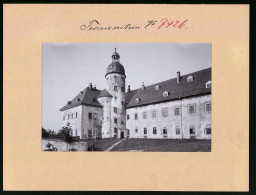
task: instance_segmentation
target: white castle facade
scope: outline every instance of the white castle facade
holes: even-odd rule
[[[181,76],[179,71],[176,78],[172,79],[147,86],[143,84],[141,88],[135,90],[131,90],[129,85],[126,92],[126,81],[125,68],[121,65],[119,54],[115,51],[112,56],[112,62],[107,68],[105,77],[106,81],[106,89],[99,90],[91,84],[78,94],[74,99],[70,101],[60,110],[62,114],[63,126],[69,125],[73,130],[72,135],[84,139],[88,139],[96,137],[109,138],[133,138],[174,139],[211,139],[211,68],[202,70],[186,75]]]

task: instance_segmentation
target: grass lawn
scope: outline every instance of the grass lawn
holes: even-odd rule
[[[147,151],[152,152],[156,151],[161,152],[210,152],[211,150],[211,140],[189,140],[183,139],[185,140],[167,139],[126,139],[121,142],[121,143],[114,147],[111,151]]]
[[[103,151],[105,150],[112,145],[117,142],[121,140],[119,139],[99,139],[101,140],[96,140],[96,142],[94,145],[94,151]],[[88,140],[88,146],[91,146],[95,141],[95,140]]]

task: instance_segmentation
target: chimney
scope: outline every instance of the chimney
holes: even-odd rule
[[[89,86],[90,89],[92,89],[92,83],[90,83]]]
[[[142,90],[146,89],[145,88],[144,81],[142,85]]]
[[[180,72],[177,72],[177,83],[180,83]]]
[[[96,85],[94,85],[94,89],[96,90]]]
[[[129,84],[128,86],[128,90],[126,91],[130,92],[131,91],[130,86]]]

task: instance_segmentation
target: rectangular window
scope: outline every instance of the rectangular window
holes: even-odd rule
[[[93,115],[94,119],[97,119],[97,113],[93,113],[95,114]]]
[[[127,135],[129,135],[129,130],[127,130]]]
[[[205,130],[205,134],[210,135],[211,133],[211,128],[206,128]]]
[[[146,119],[147,117],[147,112],[143,112],[143,119]]]
[[[156,111],[153,111],[152,114],[152,118],[156,118]]]
[[[180,135],[180,126],[178,125],[177,124],[175,130],[176,128],[176,135]]]
[[[167,134],[167,128],[165,127],[163,127],[163,134]]]
[[[88,137],[91,138],[92,138],[92,130],[88,130]]]
[[[129,115],[127,115],[127,120],[129,120]]]
[[[147,128],[144,128],[144,134],[147,134]]]
[[[117,86],[114,86],[114,91],[117,91]]]
[[[117,113],[117,107],[114,107],[114,113]]]
[[[211,133],[211,125],[207,125],[204,131],[206,135],[210,135]]]
[[[175,108],[175,115],[180,115],[180,108]]]
[[[138,118],[138,116],[136,112],[135,114],[135,120],[139,119]]]
[[[78,113],[76,111],[76,119],[78,117]]]
[[[117,118],[114,118],[114,123],[117,124]]]
[[[65,120],[65,115],[63,115],[63,120]]]
[[[117,128],[114,128],[114,133],[117,133]]]
[[[194,114],[195,112],[195,105],[189,105],[189,109],[188,107],[189,111],[188,109],[189,113],[190,114]]]
[[[71,115],[71,119],[73,119],[73,112]]]
[[[190,133],[190,135],[195,135],[195,125],[190,125],[189,131]]]
[[[153,127],[153,134],[157,134],[157,131],[156,127]]]
[[[206,102],[205,107],[206,112],[211,112],[211,103],[207,103]]]
[[[125,88],[124,87],[121,88],[123,93],[124,91],[125,93]]]
[[[68,121],[69,119],[69,113],[68,115]]]
[[[88,113],[88,118],[91,119],[92,119],[92,113]]]
[[[168,115],[168,108],[163,108],[162,111],[162,117],[167,117]]]
[[[138,133],[138,129],[136,127],[135,132],[136,133]]]

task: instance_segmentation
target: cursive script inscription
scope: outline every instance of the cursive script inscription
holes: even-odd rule
[[[95,30],[123,30],[121,29],[125,30],[127,29],[128,30],[133,30],[140,29],[140,27],[130,24],[125,24],[118,26],[101,26],[101,25],[97,20],[93,20],[91,21],[90,21],[88,25],[83,24],[83,25],[80,26],[80,29],[83,30],[90,30],[88,31]]]
[[[99,22],[98,20],[92,20],[87,24],[83,24],[80,26],[80,30],[96,31],[109,30],[139,30],[143,28],[146,29],[156,28],[157,30],[162,29],[179,29],[179,30],[183,29],[187,29],[188,27],[187,28],[188,19],[183,20],[170,20],[166,18],[164,18],[159,21],[159,22],[156,20],[149,20],[147,24],[142,26],[142,28],[136,25],[133,25],[129,23],[116,26],[102,26]]]

